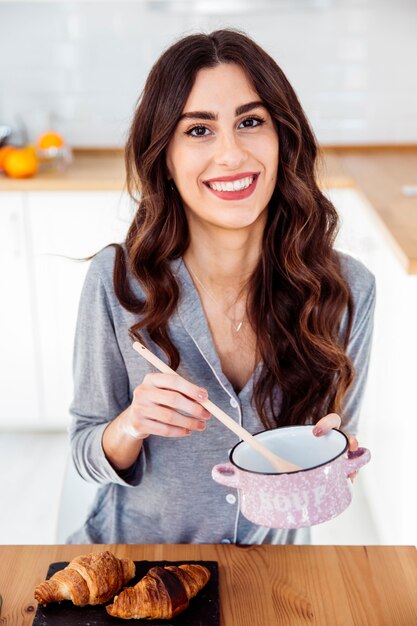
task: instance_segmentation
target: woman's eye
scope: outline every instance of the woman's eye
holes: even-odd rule
[[[260,118],[256,117],[251,117],[244,119],[240,124],[240,126],[242,126],[245,128],[253,128],[263,124],[264,120]]]
[[[208,132],[209,134],[209,130],[207,127],[203,126],[195,126],[187,131],[186,134],[191,136],[198,137],[202,137],[207,136]]]

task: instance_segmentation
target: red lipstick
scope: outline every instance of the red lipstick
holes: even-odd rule
[[[220,182],[232,182],[236,180],[242,179],[248,177],[252,177],[250,176],[257,177],[259,174],[259,172],[242,172],[231,176],[226,176],[213,178],[208,180],[204,181],[205,184],[209,183]]]
[[[256,187],[259,176],[259,173],[251,172],[246,173],[241,173],[234,176],[213,178],[208,181],[204,181],[205,185],[210,192],[222,200],[233,201],[241,200],[249,197],[254,191]],[[247,188],[239,190],[229,191],[218,191],[209,186],[208,182],[232,182],[247,177],[253,177],[253,181]]]

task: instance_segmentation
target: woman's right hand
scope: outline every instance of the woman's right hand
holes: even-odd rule
[[[184,437],[195,431],[203,431],[206,427],[206,420],[210,417],[210,413],[199,403],[208,399],[207,391],[175,374],[152,373],[146,375],[141,384],[134,389],[132,402],[130,406],[119,418],[121,422],[121,427],[125,433],[137,439],[143,439],[150,435],[156,435],[166,437]]]

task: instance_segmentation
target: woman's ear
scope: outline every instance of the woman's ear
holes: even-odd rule
[[[169,161],[169,157],[167,157],[166,160],[166,174],[168,181],[171,181],[173,179],[172,172]]]
[[[174,182],[172,174],[167,161],[166,166],[166,177],[168,184],[171,189],[174,189]],[[168,159],[167,160],[168,162]]]
[[[166,149],[165,157],[165,161],[166,175],[168,180],[171,181],[173,178],[174,167],[173,166],[171,150],[171,145],[169,144]]]

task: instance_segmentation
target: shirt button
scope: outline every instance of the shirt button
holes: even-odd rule
[[[224,544],[231,544],[231,540],[227,538],[225,538],[221,540],[221,543]]]
[[[230,404],[233,408],[237,408],[238,406],[238,404],[236,400],[232,397],[231,399],[230,397]]]
[[[226,497],[226,501],[230,504],[235,504],[236,500],[236,496],[233,494],[227,494]]]

